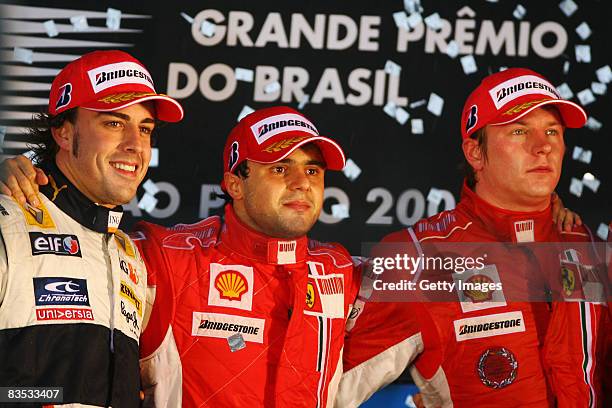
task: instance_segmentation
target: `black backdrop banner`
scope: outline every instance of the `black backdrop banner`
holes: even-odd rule
[[[163,2],[56,0],[52,1],[5,2],[0,7],[2,38],[2,90],[0,126],[5,156],[26,152],[27,140],[22,133],[28,116],[45,108],[51,80],[64,64],[90,50],[117,48],[130,52],[148,66],[158,90],[179,99],[187,112],[183,122],[160,129],[156,157],[138,197],[125,207],[128,226],[140,218],[165,225],[190,222],[221,212],[222,201],[214,196],[222,176],[222,151],[225,138],[243,111],[281,104],[299,108],[326,135],[334,138],[343,146],[352,164],[343,172],[328,172],[324,212],[310,235],[322,240],[343,242],[354,255],[359,252],[361,242],[377,240],[385,234],[446,209],[455,207],[462,183],[459,119],[464,100],[483,77],[504,67],[527,67],[545,75],[567,98],[583,103],[590,117],[587,127],[566,132],[567,149],[563,174],[557,190],[567,207],[580,213],[595,233],[611,217],[610,150],[609,119],[611,107],[607,86],[611,80],[609,39],[612,33],[604,1],[399,1],[277,1],[255,2],[223,0]]]

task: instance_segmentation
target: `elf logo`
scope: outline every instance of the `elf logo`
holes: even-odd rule
[[[63,256],[71,256],[82,257],[79,241],[77,235],[61,234],[46,234],[38,232],[29,232],[32,254],[34,256],[48,254]]]

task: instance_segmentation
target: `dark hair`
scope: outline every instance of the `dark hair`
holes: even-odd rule
[[[485,129],[485,127],[483,127],[474,132],[470,137],[478,142],[478,147],[481,151],[483,157],[486,162],[487,158],[487,139]],[[476,174],[473,168],[464,156],[464,161],[463,166],[466,183],[469,188],[473,190],[477,182]]]
[[[248,161],[244,160],[236,166],[232,173],[238,176],[243,179],[247,179],[249,174]],[[232,197],[225,190],[220,194],[216,193],[216,197],[223,199],[225,201],[224,205],[230,204],[234,203]]]
[[[58,151],[59,147],[55,141],[52,134],[51,129],[60,127],[64,124],[66,120],[73,124],[77,121],[77,108],[72,108],[53,116],[48,113],[39,113],[34,116],[27,131],[29,142],[28,146],[34,153],[34,161],[38,164],[53,162]]]

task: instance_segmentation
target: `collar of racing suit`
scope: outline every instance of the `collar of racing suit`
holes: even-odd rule
[[[480,197],[464,183],[461,194],[461,205],[465,207],[472,215],[473,220],[481,223],[481,227],[489,232],[498,238],[500,242],[528,242],[549,241],[551,236],[555,231],[552,219],[551,204],[545,210],[537,212],[523,212],[507,210],[491,205]]]
[[[221,242],[231,250],[251,260],[258,262],[275,265],[294,264],[303,262],[307,254],[308,238],[305,236],[291,240],[280,239],[271,237],[255,231],[243,224],[236,215],[231,205],[226,205],[225,210],[225,223],[221,233]]]
[[[64,175],[60,170],[55,163],[45,163],[40,166],[49,178],[49,184],[40,187],[40,191],[65,213],[79,223],[87,228],[97,232],[106,233],[112,233],[118,228],[123,212],[122,206],[118,206],[111,208],[100,206],[90,200],[73,185]]]

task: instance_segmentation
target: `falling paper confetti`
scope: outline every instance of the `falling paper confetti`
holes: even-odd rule
[[[474,55],[466,55],[459,59],[460,60],[464,73],[467,75],[477,72],[477,67],[476,62],[473,56]]]
[[[609,65],[606,65],[596,70],[596,74],[598,79],[600,83],[608,84],[611,80],[612,82],[612,71]]]
[[[587,187],[593,191],[595,193],[597,193],[597,191],[601,183],[593,174],[589,173],[585,173],[582,180],[583,185]]]
[[[576,31],[582,40],[585,40],[590,37],[591,33],[591,30],[589,26],[586,22],[582,22],[579,26],[576,27]]]
[[[121,17],[122,15],[121,11],[113,8],[107,8],[107,13],[106,24],[107,28],[111,29],[112,30],[119,30],[121,21]]]
[[[157,148],[151,148],[151,156],[149,166],[150,168],[154,168],[159,166],[159,149]]]
[[[160,191],[155,182],[154,182],[150,179],[148,179],[143,185],[144,190],[148,193],[152,195],[154,195]]]
[[[413,109],[424,105],[428,102],[424,99],[423,99],[413,102],[409,105],[410,109]]]
[[[359,167],[353,160],[349,158],[346,162],[346,164],[342,171],[343,171],[344,174],[349,180],[353,181],[358,178],[362,171]]]
[[[208,37],[212,37],[214,34],[216,29],[216,25],[208,20],[203,20],[200,27],[200,31],[204,36]]]
[[[457,57],[459,53],[459,46],[457,42],[453,40],[452,40],[447,44],[446,54],[453,59]]]
[[[590,63],[591,61],[591,57],[590,46],[588,45],[576,45],[575,48],[576,61],[579,62]]]
[[[601,83],[597,82],[592,82],[591,85],[591,89],[594,94],[601,95],[605,95],[606,91],[607,93],[607,88],[606,84]]]
[[[15,47],[14,50],[14,58],[16,61],[23,62],[28,64],[32,64],[33,62],[33,51],[29,49],[17,47]]]
[[[84,15],[80,15],[78,16],[74,16],[70,18],[70,21],[73,26],[73,31],[78,31],[76,32],[85,31],[89,28],[88,24],[87,19]]]
[[[414,13],[422,11],[422,7],[420,5],[420,0],[404,0],[404,8],[408,14]]]
[[[565,61],[563,67],[563,73],[566,74],[569,72],[570,67],[570,63],[569,61]]]
[[[347,205],[338,203],[331,206],[332,216],[337,219],[345,219],[349,218],[349,210]]]
[[[592,156],[592,151],[583,149],[583,148],[579,146],[575,146],[573,151],[572,158],[579,161],[589,164],[591,162]]]
[[[148,213],[151,213],[155,208],[157,204],[158,200],[152,195],[146,192],[138,203],[138,208],[142,209]]]
[[[513,15],[516,19],[520,20],[523,19],[526,14],[526,10],[525,7],[520,4],[518,4],[515,9],[513,13]]]
[[[306,104],[310,101],[310,95],[308,94],[304,94],[299,103],[298,108],[300,110],[302,110]]]
[[[437,12],[430,15],[424,19],[426,25],[431,29],[435,31],[439,30],[443,27],[442,21],[438,13]]]
[[[577,4],[574,1],[570,0],[563,0],[559,5],[560,8],[564,14],[568,17],[570,17],[578,8]]]
[[[557,87],[557,90],[562,98],[567,100],[572,99],[574,95],[571,89],[567,83],[563,83]]]
[[[569,190],[571,194],[572,194],[578,197],[581,197],[583,189],[583,185],[581,181],[576,178],[572,178],[571,181]]]
[[[441,115],[443,109],[444,101],[441,97],[436,94],[432,92],[430,95],[429,101],[427,107],[428,111],[432,113],[437,116]]]
[[[600,223],[597,230],[597,236],[603,240],[605,241],[608,239],[609,229],[607,225],[603,223]]]
[[[43,23],[46,32],[49,37],[54,37],[58,36],[59,32],[58,31],[55,23],[54,20],[48,20]]]
[[[408,120],[410,116],[408,112],[399,106],[396,110],[395,115],[396,120],[402,125],[404,125]]]
[[[384,71],[390,75],[393,76],[399,76],[401,72],[401,66],[394,62],[390,60],[387,60],[385,64]]]
[[[254,109],[247,105],[245,105],[239,114],[237,120],[238,121],[242,120],[245,117],[251,113],[254,112]]]
[[[594,131],[598,131],[602,128],[603,124],[599,121],[596,119],[592,117],[590,117],[587,119],[586,126],[587,128]]]
[[[411,130],[413,134],[423,134],[424,132],[424,124],[422,119],[416,118],[411,120]]]
[[[389,101],[383,108],[383,111],[389,116],[393,118],[395,118],[395,113],[397,109],[397,105],[393,101]]]
[[[423,22],[422,14],[418,13],[413,13],[406,19],[406,23],[407,23],[409,27],[413,29]]]
[[[194,20],[194,19],[185,13],[183,12],[180,13],[180,14],[188,23],[192,24]]]
[[[407,31],[411,30],[410,29],[407,19],[408,18],[405,12],[404,11],[400,11],[400,12],[393,13],[393,17],[396,25],[398,28],[402,28]]]
[[[427,197],[427,201],[432,203],[436,205],[436,206],[439,205],[442,200],[442,191],[438,189],[432,187],[429,192]]]
[[[276,81],[266,85],[264,88],[264,93],[268,94],[278,92],[276,91],[280,91],[281,87],[280,83],[277,81]]]
[[[254,76],[254,71],[249,69],[239,68],[235,68],[235,74],[236,80],[238,80],[248,82],[253,82]]]
[[[595,98],[593,94],[590,89],[585,89],[579,92],[578,92],[577,96],[580,102],[583,106],[585,106],[595,101]]]

